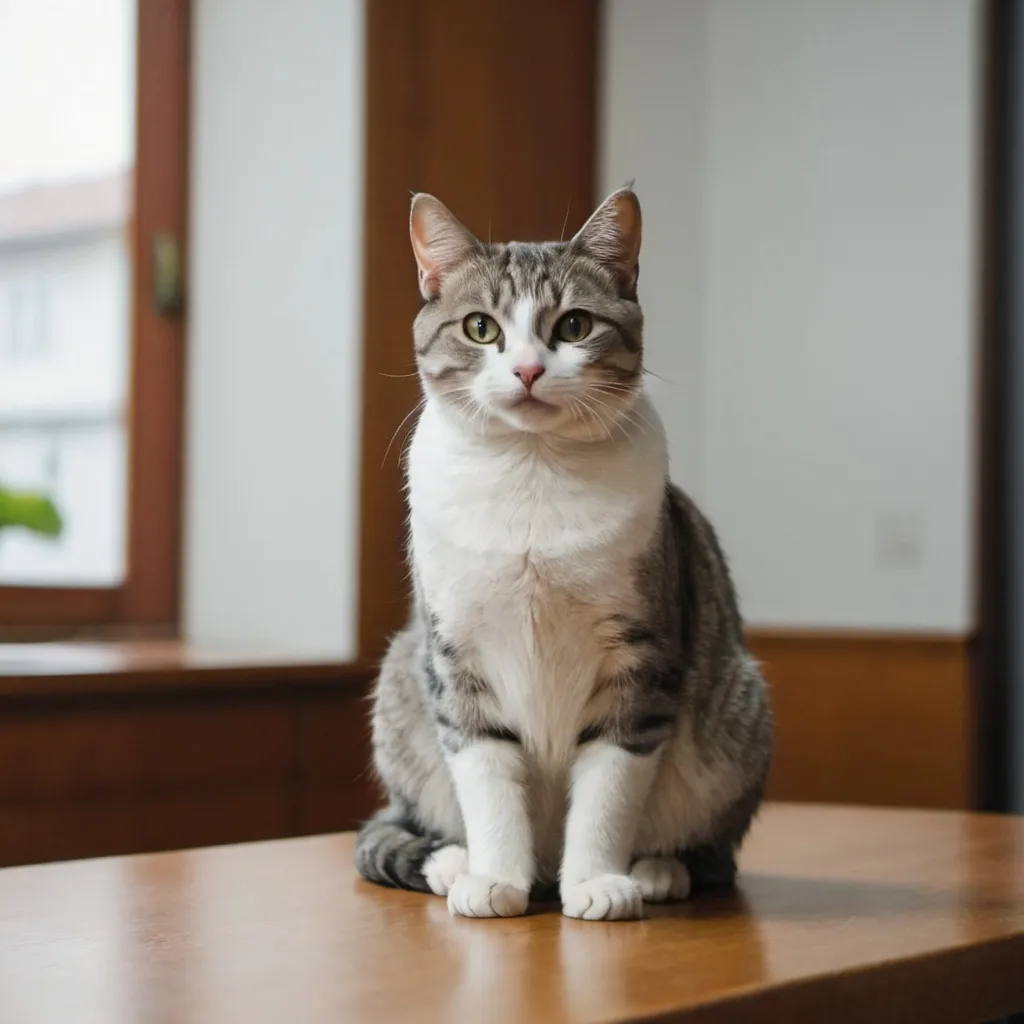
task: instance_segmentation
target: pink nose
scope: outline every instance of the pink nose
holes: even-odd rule
[[[540,365],[527,365],[513,368],[514,375],[519,378],[528,392],[532,389],[533,384],[544,374],[545,370],[544,366]]]

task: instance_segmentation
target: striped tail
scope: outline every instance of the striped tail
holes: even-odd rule
[[[356,867],[360,874],[369,881],[388,887],[431,893],[423,873],[424,862],[445,842],[435,837],[426,836],[415,830],[415,825],[393,808],[387,808],[362,825],[356,840]]]
[[[735,856],[732,848],[729,844],[699,846],[684,850],[679,855],[690,875],[692,893],[731,888],[735,885],[737,870]]]

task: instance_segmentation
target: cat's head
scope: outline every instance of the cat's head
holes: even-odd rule
[[[481,242],[435,197],[420,193],[413,198],[410,229],[424,304],[413,325],[416,356],[425,391],[470,426],[594,440],[611,436],[615,425],[629,414],[641,388],[643,316],[636,296],[642,215],[636,195],[627,186],[608,197],[573,238],[565,242],[489,244]]]

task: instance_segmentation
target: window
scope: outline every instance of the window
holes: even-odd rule
[[[184,223],[188,0],[3,0],[0,4],[0,488],[51,498],[64,525],[57,537],[0,527],[0,639],[12,629],[125,624],[169,625],[176,621],[182,358],[180,317],[173,305],[155,301],[153,253],[157,238],[181,245]]]
[[[44,355],[50,344],[49,318],[50,304],[49,288],[45,282],[30,281],[10,284],[0,291],[0,362],[5,361],[11,363]],[[0,403],[3,403],[3,391],[0,391]]]

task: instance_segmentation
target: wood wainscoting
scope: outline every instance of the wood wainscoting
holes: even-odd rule
[[[771,799],[965,809],[972,804],[974,770],[969,640],[963,638],[750,631],[747,638],[771,685],[776,721],[776,751],[768,790]]]
[[[353,828],[379,805],[370,767],[368,695],[374,671],[345,665],[291,665],[197,657],[182,645],[163,644],[156,658],[144,653],[100,655],[75,650],[55,666],[53,654],[32,654],[24,671],[0,657],[0,866],[275,838]]]

